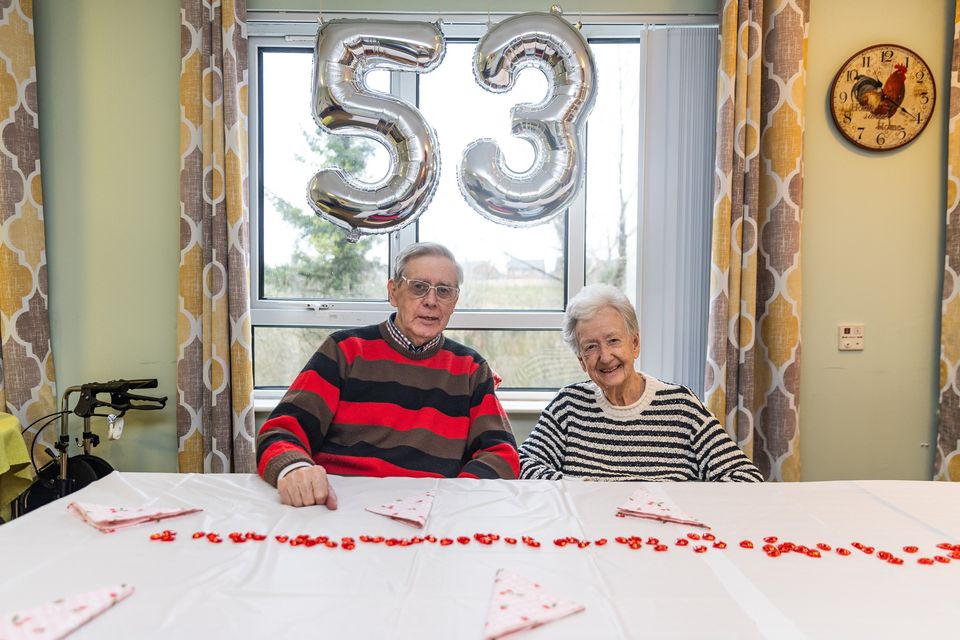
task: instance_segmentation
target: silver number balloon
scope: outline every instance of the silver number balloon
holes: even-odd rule
[[[469,204],[482,215],[496,222],[519,227],[540,224],[570,205],[580,188],[584,177],[584,149],[586,121],[594,105],[597,88],[596,64],[588,43],[581,33],[555,10],[550,13],[528,13],[509,18],[490,29],[476,47],[474,72],[479,85],[499,94],[511,89],[520,70],[532,66],[541,69],[548,78],[549,94],[541,104],[519,104],[512,108],[512,134],[532,142],[536,154],[533,166],[526,173],[518,174],[507,169],[501,150],[494,141],[485,138],[471,143],[464,152],[458,175],[461,192]]]
[[[335,134],[362,135],[383,143],[391,155],[391,169],[385,180],[376,184],[362,183],[337,168],[322,169],[312,177],[307,186],[308,202],[318,215],[349,231],[348,240],[357,241],[361,235],[392,232],[413,222],[426,208],[436,189],[440,166],[436,134],[416,107],[395,97],[369,89],[364,82],[364,75],[374,69],[427,72],[439,65],[446,49],[439,26],[432,23],[358,19],[336,19],[321,25],[317,34],[314,54],[312,112],[317,125]]]

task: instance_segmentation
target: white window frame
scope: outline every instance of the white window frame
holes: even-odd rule
[[[251,318],[252,326],[340,328],[380,323],[393,309],[386,301],[288,300],[263,299],[260,294],[260,156],[259,49],[264,48],[295,48],[312,52],[318,23],[321,18],[371,18],[433,22],[439,19],[445,37],[451,39],[477,39],[492,24],[498,23],[513,14],[464,13],[372,12],[262,11],[252,10],[248,12],[249,63],[249,139]],[[698,14],[581,14],[582,32],[589,40],[634,40],[645,29],[660,26],[718,26],[718,16],[714,13]],[[528,329],[557,330],[561,328],[563,309],[542,311],[510,310],[476,310],[458,309],[451,318],[447,329],[524,330]],[[582,188],[567,212],[564,303],[583,289],[585,277],[586,191]],[[555,394],[553,390],[506,390],[497,392],[509,412],[538,413]],[[415,103],[417,83],[415,73],[394,73],[391,77],[391,92]],[[400,249],[417,240],[417,225],[413,224],[389,235],[389,257],[391,261]],[[271,410],[285,390],[257,388],[255,392],[255,410]],[[638,272],[643,270],[642,228],[638,221],[637,244]],[[642,317],[642,274],[638,273],[635,282],[638,313]]]

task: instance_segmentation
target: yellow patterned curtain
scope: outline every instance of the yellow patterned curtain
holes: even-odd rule
[[[942,295],[940,382],[937,444],[934,465],[934,477],[939,480],[960,481],[960,96],[960,12],[960,0],[957,1],[955,18],[952,62],[950,79],[947,173],[947,202],[945,238],[945,262]]]
[[[716,181],[713,221],[710,313],[705,391],[708,406],[768,480],[799,481],[799,416],[801,287],[800,246],[802,215],[802,150],[809,0],[721,0]]]
[[[24,426],[56,410],[56,389],[48,312],[47,276],[40,157],[38,104],[32,0],[0,0],[0,412],[13,413]]]
[[[178,408],[177,417],[179,468],[181,472],[254,472],[254,429],[249,288],[247,61],[246,15],[245,0],[181,0],[180,159],[181,204],[178,333]]]

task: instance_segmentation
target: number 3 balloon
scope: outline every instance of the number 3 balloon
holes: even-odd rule
[[[381,68],[404,71],[428,72],[439,64],[446,49],[439,26],[431,23],[357,19],[336,19],[323,24],[318,30],[315,44],[312,109],[316,124],[332,133],[365,136],[383,143],[391,154],[391,171],[383,182],[373,185],[358,182],[338,168],[323,169],[312,177],[307,186],[308,202],[318,215],[349,231],[348,239],[355,242],[361,235],[391,232],[413,222],[427,206],[436,189],[440,165],[436,134],[417,109],[400,99],[369,89],[364,82],[364,75],[371,70]]]
[[[464,152],[458,178],[463,197],[480,214],[496,222],[513,226],[531,226],[542,223],[571,204],[583,181],[586,120],[594,104],[597,90],[595,62],[586,38],[554,9],[549,13],[526,13],[506,19],[489,30],[476,46],[474,74],[478,83],[490,91],[500,93],[511,89],[520,70],[530,66],[541,69],[548,78],[549,94],[541,104],[518,104],[511,110],[513,134],[534,144],[536,155],[532,168],[519,175],[507,169],[500,149],[493,140],[483,139],[471,143]]]

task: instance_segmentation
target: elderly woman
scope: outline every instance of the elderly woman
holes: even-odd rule
[[[567,306],[564,324],[564,339],[591,380],[565,386],[545,409],[533,431],[519,449],[522,479],[559,479],[565,476],[593,480],[678,481],[684,480],[761,482],[762,475],[694,394],[685,387],[664,382],[634,369],[640,346],[638,320],[634,309],[625,294],[610,285],[592,285],[582,290]]]

